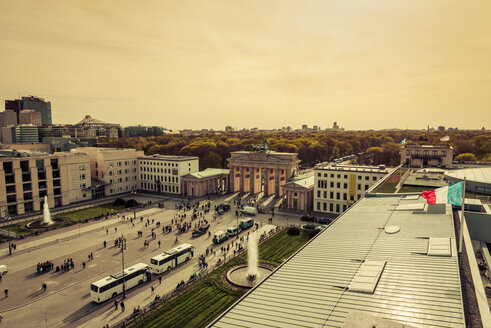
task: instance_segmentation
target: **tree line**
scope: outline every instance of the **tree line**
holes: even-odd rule
[[[292,152],[297,153],[303,167],[311,167],[316,164],[349,155],[363,153],[359,158],[360,164],[369,164],[373,165],[384,164],[390,166],[398,165],[400,161],[401,140],[407,139],[406,144],[436,145],[447,144],[439,140],[448,135],[450,139],[449,143],[454,147],[454,160],[491,161],[491,133],[475,131],[441,132],[401,131],[348,131],[346,132],[288,133],[261,134],[257,133],[228,133],[199,135],[195,136],[179,134],[174,134],[152,137],[117,138],[102,140],[103,146],[108,147],[133,148],[144,151],[146,155],[160,154],[167,155],[175,155],[198,156],[200,160],[200,169],[215,167],[219,168],[227,166],[226,159],[230,157],[231,152],[241,150],[252,150],[252,144],[261,144],[264,138],[268,143],[270,150],[281,152]]]

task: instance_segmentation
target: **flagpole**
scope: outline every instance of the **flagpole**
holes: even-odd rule
[[[464,177],[463,182],[462,189],[462,193],[461,212],[461,218],[459,236],[459,251],[458,249],[459,254],[462,254],[463,233],[463,232],[465,224],[464,207],[465,207],[465,191],[466,181],[466,177]]]

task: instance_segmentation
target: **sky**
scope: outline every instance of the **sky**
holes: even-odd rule
[[[194,1],[55,0],[1,0],[0,5],[0,102],[20,96],[35,95],[51,101],[53,123],[77,123],[87,114],[101,120],[126,126],[138,124],[163,126],[169,129],[223,129],[228,125],[238,128],[278,128],[284,126],[298,128],[303,124],[331,127],[334,121],[346,129],[424,128],[428,125],[465,128],[491,128],[491,2],[487,0],[464,1],[444,0],[394,1],[390,0],[244,1],[234,0]]]

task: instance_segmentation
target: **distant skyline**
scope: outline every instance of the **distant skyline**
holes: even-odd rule
[[[421,129],[440,126],[468,129],[491,128],[491,19],[491,1],[478,0],[471,3],[453,0],[415,1],[360,0],[354,1],[130,1],[51,1],[2,0],[0,4],[0,105],[4,110],[4,100],[30,95],[42,97],[51,102],[53,123],[77,124],[86,114],[107,122],[129,125],[155,125],[173,129],[208,129],[223,130],[225,126],[266,129],[290,126],[295,129],[304,124],[331,128],[334,121],[348,130],[400,128]]]

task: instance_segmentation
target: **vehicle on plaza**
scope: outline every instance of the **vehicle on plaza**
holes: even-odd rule
[[[314,216],[309,215],[305,215],[300,218],[301,221],[314,222],[316,221],[316,217]]]
[[[327,218],[318,218],[317,221],[318,223],[325,224],[329,224],[333,221],[331,219]]]
[[[240,210],[241,213],[248,215],[256,215],[257,213],[257,209],[255,207],[249,206],[242,206]]]
[[[8,270],[6,265],[0,265],[0,275],[6,275],[8,272]]]
[[[91,284],[90,291],[92,301],[99,303],[103,302],[109,299],[114,298],[119,294],[123,292],[123,280],[124,282],[126,291],[150,279],[151,275],[148,264],[139,263],[113,275],[108,276]]]
[[[210,224],[205,224],[207,225],[203,225],[198,228],[193,230],[192,235],[192,237],[197,237],[206,233],[208,230],[210,226]]]
[[[244,230],[253,226],[254,224],[254,219],[252,218],[245,218],[240,220],[239,221],[239,227],[243,230]]]
[[[320,225],[316,227],[315,226],[315,230],[321,231],[327,228],[329,226],[327,225]]]
[[[309,230],[313,230],[317,227],[313,224],[306,224],[301,227],[304,229]]]
[[[212,239],[215,244],[218,244],[228,239],[228,235],[226,231],[218,231],[214,233],[213,239]]]
[[[241,228],[240,227],[236,225],[232,225],[227,229],[227,233],[228,237],[232,237],[237,235],[241,232]]]
[[[215,211],[219,214],[221,215],[230,210],[230,206],[231,205],[222,203],[223,204],[220,204],[215,207]]]
[[[183,244],[156,256],[151,258],[150,263],[151,272],[158,274],[168,271],[177,266],[189,260],[193,257],[194,253],[194,246],[190,244]]]

